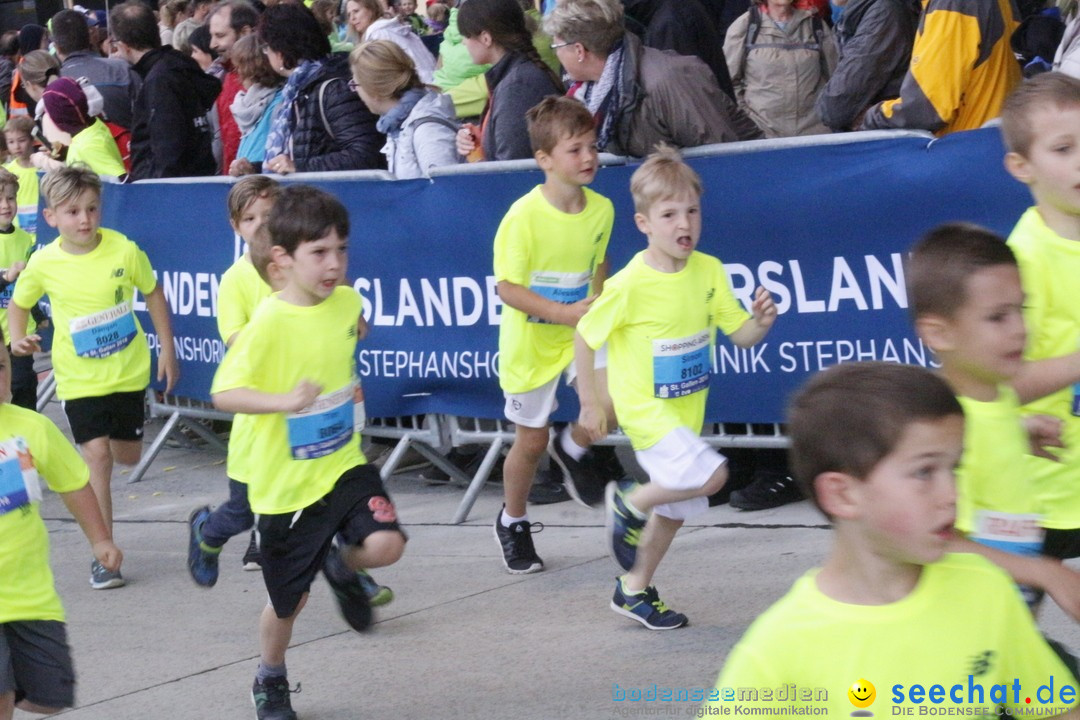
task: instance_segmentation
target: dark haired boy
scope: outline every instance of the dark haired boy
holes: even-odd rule
[[[252,691],[258,718],[293,719],[284,657],[295,621],[307,600],[310,585],[320,568],[331,586],[347,623],[358,632],[369,627],[372,617],[369,601],[355,571],[394,564],[403,552],[406,540],[377,471],[367,464],[354,429],[354,394],[358,387],[354,359],[362,300],[352,287],[342,286],[347,267],[348,214],[340,202],[326,192],[304,185],[283,189],[268,221],[271,245],[269,261],[280,271],[284,287],[259,305],[253,318],[236,339],[219,368],[211,390],[215,405],[225,411],[254,415],[247,499],[257,517],[263,575],[270,599],[260,618],[261,659]],[[337,533],[343,544],[331,547]]]
[[[504,416],[515,425],[515,437],[503,469],[504,505],[494,524],[505,567],[511,575],[541,571],[544,566],[533,545],[526,503],[540,460],[546,449],[561,468],[568,493],[578,502],[592,507],[602,500],[605,481],[615,478],[613,455],[589,452],[590,441],[576,423],[549,440],[551,415],[557,407],[556,392],[562,374],[567,371],[567,383],[573,383],[574,328],[600,292],[607,274],[606,252],[615,214],[611,201],[584,186],[594,180],[598,167],[594,122],[585,107],[573,99],[548,97],[527,112],[530,141],[546,181],[515,202],[504,217],[494,240],[494,269],[499,296],[505,305],[499,330],[500,383],[506,399]],[[604,380],[603,405],[612,427],[616,424]]]
[[[1007,575],[978,554],[945,554],[953,539],[956,504],[954,470],[963,450],[964,414],[949,385],[926,369],[889,363],[856,363],[838,365],[814,376],[793,399],[788,415],[793,470],[804,491],[833,524],[833,545],[825,563],[798,579],[790,591],[755,621],[727,658],[708,709],[718,712],[725,701],[724,688],[772,688],[794,682],[799,688],[828,688],[828,696],[815,703],[831,716],[901,713],[930,702],[938,714],[995,716],[1001,706],[1013,716],[1029,709],[1039,687],[1052,684],[1058,689],[1042,708],[1050,714],[1075,716],[1076,693],[1068,670],[1041,637],[1031,615]],[[759,699],[739,704],[752,713],[768,707],[787,710],[792,703]],[[866,681],[877,685],[876,697],[864,692]]]

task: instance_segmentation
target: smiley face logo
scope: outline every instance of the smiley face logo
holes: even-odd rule
[[[864,709],[872,705],[876,698],[876,690],[873,684],[861,677],[859,680],[852,684],[848,690],[848,697],[851,703],[857,708]],[[868,712],[857,712],[851,714],[860,716],[873,714]]]

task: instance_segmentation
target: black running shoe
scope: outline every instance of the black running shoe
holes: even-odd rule
[[[333,547],[329,552],[323,566],[323,572],[335,595],[341,612],[348,625],[357,632],[362,632],[370,626],[372,621],[372,612],[369,598],[358,575],[345,564],[337,547]]]
[[[570,497],[576,502],[586,507],[597,507],[604,499],[606,483],[619,477],[605,477],[605,463],[589,450],[579,461],[574,459],[562,448],[561,435],[557,434],[549,441],[548,452],[562,473],[563,483]]]
[[[563,484],[561,472],[557,470],[539,471],[528,495],[528,503],[535,505],[551,504],[568,501],[571,499]]]
[[[769,471],[758,471],[752,483],[743,489],[731,492],[730,505],[739,509],[749,511],[756,511],[774,508],[805,499],[794,479],[786,474]]]
[[[249,545],[242,558],[243,569],[246,571],[257,571],[261,570],[261,554],[258,544],[256,530],[251,530]]]
[[[527,521],[513,523],[508,527],[504,527],[501,521],[502,509],[495,520],[494,527],[495,537],[501,548],[504,565],[510,574],[527,574],[542,571],[544,567],[542,559],[537,555],[532,541],[531,534],[543,530],[543,525],[538,523],[534,526]]]
[[[298,684],[295,690],[290,690],[287,677],[270,677],[262,684],[256,678],[252,690],[252,700],[256,709],[256,716],[258,720],[297,720],[298,715],[291,709],[290,693],[300,693],[300,685]]]

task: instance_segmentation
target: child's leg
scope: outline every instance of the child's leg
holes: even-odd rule
[[[673,519],[652,513],[646,524],[639,543],[635,562],[631,570],[624,577],[624,582],[627,589],[636,591],[644,589],[652,584],[654,573],[660,562],[666,554],[677,532],[683,525],[683,519]]]
[[[645,483],[637,486],[626,496],[632,506],[643,514],[649,514],[656,505],[670,504],[707,496],[719,491],[727,481],[728,472],[726,463],[715,470],[706,483],[699,488],[695,488],[684,490],[674,490],[665,488],[654,482]]]
[[[230,538],[252,528],[255,519],[248,500],[248,485],[229,478],[229,498],[210,513],[199,529],[202,541],[209,546],[216,548],[222,547]]]
[[[278,617],[273,607],[268,603],[263,609],[259,622],[260,640],[260,660],[266,667],[279,667],[285,664],[285,656],[287,648],[291,640],[294,623],[299,614],[306,604],[308,597],[308,593],[304,593],[292,614],[285,618]]]
[[[131,466],[137,464],[141,458],[141,453],[143,444],[141,440],[110,440],[110,448],[115,462],[124,465]]]
[[[354,571],[388,566],[397,562],[402,556],[405,548],[406,540],[400,531],[392,530],[379,530],[367,536],[361,545],[348,545],[342,549],[342,558],[348,567]]]
[[[113,520],[111,489],[111,478],[113,466],[113,459],[109,437],[98,437],[78,445],[80,452],[89,469],[89,482],[96,495],[101,513],[107,528],[112,532]]]
[[[503,471],[504,498],[506,515],[513,518],[520,518],[526,515],[527,498],[535,477],[539,462],[547,448],[549,436],[548,426],[538,427],[526,427],[518,423],[515,427],[515,439],[505,461]]]
[[[12,720],[15,706],[14,701],[14,692],[10,691],[2,694],[0,694],[0,720]]]

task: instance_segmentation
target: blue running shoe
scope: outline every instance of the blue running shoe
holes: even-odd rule
[[[189,532],[188,569],[195,583],[203,587],[211,587],[215,585],[219,575],[219,556],[222,549],[209,547],[202,541],[201,528],[211,514],[210,506],[201,506],[194,510],[189,517]]]
[[[612,481],[606,486],[605,496],[606,516],[605,520],[609,549],[612,558],[620,568],[628,572],[633,566],[641,533],[648,519],[640,516],[627,505],[626,498],[629,493],[636,485],[631,479],[617,483]]]
[[[394,593],[390,587],[379,584],[366,570],[361,569],[356,571],[360,584],[368,598],[369,603],[372,607],[376,607],[388,604],[394,599]]]
[[[683,614],[670,609],[658,596],[658,592],[653,585],[638,593],[627,593],[622,579],[618,577],[614,595],[610,605],[615,612],[641,623],[650,630],[670,630],[679,628],[688,624],[688,618]]]

